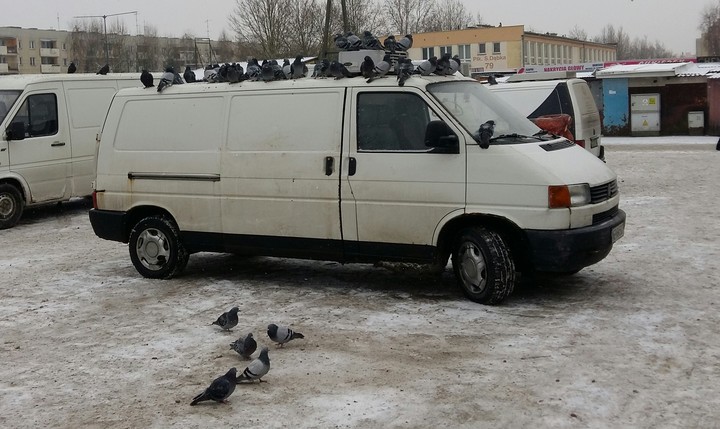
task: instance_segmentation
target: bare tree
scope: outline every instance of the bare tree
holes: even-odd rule
[[[450,0],[443,2],[437,2],[433,5],[433,9],[426,18],[421,31],[447,31],[463,29],[468,27],[475,19],[460,0]]]
[[[664,46],[662,42],[658,41],[650,42],[647,37],[631,39],[629,34],[625,32],[621,26],[617,30],[611,25],[606,25],[602,30],[601,34],[593,39],[594,42],[609,44],[616,44],[616,54],[618,60],[661,58],[665,58],[675,56],[672,52]]]
[[[420,32],[424,31],[424,26],[435,6],[434,0],[385,0],[383,8],[387,17],[389,22],[390,30],[399,34],[408,34]]]
[[[237,52],[235,44],[230,38],[226,31],[223,29],[220,34],[218,38],[217,45],[215,48],[215,52],[220,61],[235,61],[240,60],[236,53]]]
[[[230,26],[235,33],[238,41],[245,43],[249,46],[255,46],[259,47],[259,52],[254,52],[257,56],[267,58],[279,58],[288,51],[287,35],[288,36],[290,0],[235,0],[235,6],[233,12],[228,18]]]
[[[577,25],[575,25],[570,31],[568,34],[568,37],[575,39],[584,41],[588,41],[589,39],[587,32],[585,30],[581,28]]]
[[[99,19],[77,21],[72,22],[71,41],[71,57],[78,70],[86,73],[95,72],[105,63],[103,27],[103,21]]]
[[[720,0],[715,4],[707,5],[702,13],[700,28],[703,38],[703,42],[707,51],[708,56],[716,56],[720,55]]]
[[[158,71],[162,70],[162,65],[159,61],[160,50],[159,41],[156,28],[146,24],[143,29],[143,35],[138,37],[138,42],[136,48],[136,59],[137,67],[141,69],[146,69],[152,71]]]
[[[324,19],[324,10],[319,1],[315,0],[290,0],[290,18],[288,24],[288,36],[287,36],[289,55],[306,55],[317,52],[321,43],[321,37],[323,29]]]

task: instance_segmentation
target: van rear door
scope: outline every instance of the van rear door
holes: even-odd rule
[[[24,135],[8,142],[8,151],[10,170],[20,175],[28,184],[31,191],[30,203],[62,199],[69,196],[68,180],[71,150],[67,126],[68,121],[63,92],[59,85],[51,83],[36,85],[17,102],[19,109],[14,112],[11,122],[23,124]]]
[[[420,90],[408,87],[402,89],[386,88],[353,89],[349,122],[350,143],[347,147],[343,170],[342,201],[343,226],[348,254],[355,259],[362,260],[365,255],[374,255],[391,260],[408,260],[427,261],[433,253],[433,237],[439,224],[451,213],[464,210],[466,181],[465,149],[462,134],[456,130],[459,141],[456,153],[438,153],[425,146],[425,132],[428,122],[435,120],[446,120]]]

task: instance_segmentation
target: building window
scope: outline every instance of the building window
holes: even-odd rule
[[[461,60],[470,60],[471,58],[470,45],[459,45],[458,48],[459,52],[458,53]]]
[[[56,59],[55,57],[41,57],[41,64],[48,65],[53,65],[57,64]]]
[[[552,44],[550,47],[550,63],[552,64],[556,64],[556,45]]]
[[[57,46],[55,41],[45,40],[41,40],[41,48],[48,49],[53,49]]]
[[[66,57],[64,60],[63,58],[63,65],[66,66],[68,65]]]
[[[422,48],[422,58],[424,59],[428,59],[434,56],[435,56],[434,51],[434,47],[430,47],[428,48]]]
[[[483,42],[478,44],[478,54],[481,55],[486,55],[486,43]]]
[[[494,42],[493,45],[493,54],[500,54],[501,52],[501,46],[500,42]]]
[[[30,57],[30,64],[31,66],[35,66],[35,57]]]
[[[29,49],[35,49],[34,39],[33,41],[32,39],[29,43]]]
[[[66,50],[66,43],[63,43],[62,45],[62,49],[65,50]]]
[[[536,64],[536,58],[537,42],[530,42],[530,64]]]
[[[450,46],[443,46],[441,47],[440,48],[440,52],[441,56],[445,54],[450,54],[452,57],[452,47]]]

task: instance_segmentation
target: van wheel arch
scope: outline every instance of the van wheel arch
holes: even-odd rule
[[[125,226],[123,233],[124,233],[124,242],[127,243],[131,232],[135,225],[136,225],[144,218],[152,216],[157,216],[166,218],[173,222],[177,228],[177,223],[172,215],[166,210],[162,208],[154,206],[137,206],[128,211],[126,215]]]
[[[0,181],[0,229],[6,229],[15,226],[21,217],[26,204],[26,199],[23,188],[20,183],[10,180]]]
[[[136,221],[132,223],[128,243],[128,247],[132,263],[140,274],[147,278],[169,279],[183,271],[189,260],[189,254],[181,240],[178,226],[172,217],[160,214],[141,217]]]

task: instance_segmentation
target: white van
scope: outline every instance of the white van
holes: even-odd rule
[[[519,78],[532,79],[542,79],[538,74],[524,74],[511,76],[507,82],[486,86],[515,108],[523,115],[532,120],[549,115],[568,114],[572,119],[569,128],[575,143],[586,149],[599,158],[604,159],[604,148],[601,144],[601,134],[602,126],[599,111],[587,82],[581,79],[523,80]]]
[[[138,272],[148,278],[170,278],[185,268],[189,253],[207,251],[355,262],[398,261],[435,264],[444,268],[451,254],[458,284],[473,301],[492,304],[504,300],[514,288],[517,271],[574,272],[603,259],[623,233],[626,215],[620,208],[616,175],[602,161],[565,139],[549,137],[474,80],[461,77],[413,76],[400,88],[394,78],[378,79],[368,85],[364,78],[324,79],[182,85],[170,87],[162,93],[132,89],[118,91],[109,109],[100,138],[91,225],[99,237],[129,244],[130,257]]]
[[[101,75],[91,74],[29,75],[4,76],[0,78],[0,194],[0,229],[9,228],[15,225],[20,218],[25,207],[43,203],[63,201],[78,196],[89,196],[92,191],[91,185],[95,172],[96,137],[99,131],[112,98],[119,88],[140,86],[139,74],[127,74]]]

